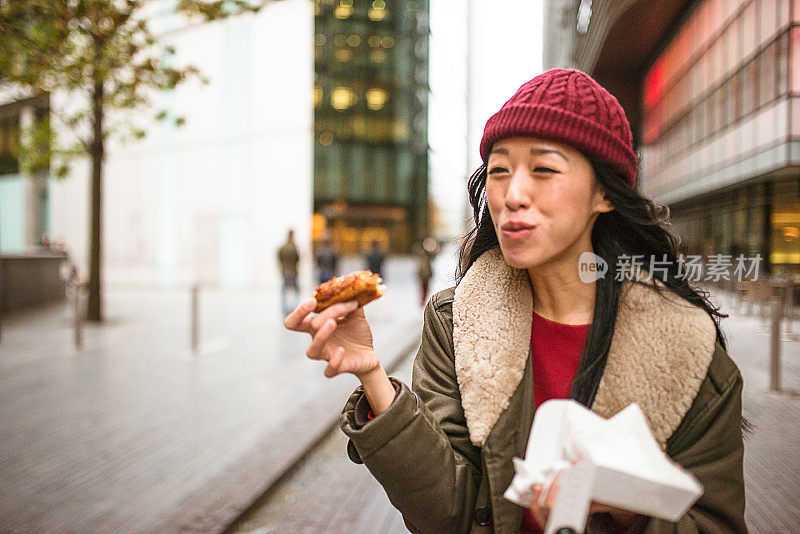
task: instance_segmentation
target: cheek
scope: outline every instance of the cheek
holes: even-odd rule
[[[493,185],[487,183],[486,190],[486,200],[489,211],[493,221],[497,221],[498,219],[497,215],[503,210],[505,192],[497,184]]]
[[[591,215],[588,193],[581,189],[568,184],[555,187],[541,194],[537,205],[546,219],[552,224],[552,230],[555,235],[559,239],[581,233],[585,227],[585,223]]]
[[[581,217],[581,214],[590,212],[590,195],[580,187],[576,187],[576,185],[567,183],[568,184],[561,184],[542,192],[540,198],[543,210],[547,209],[549,213],[555,216],[570,218]]]

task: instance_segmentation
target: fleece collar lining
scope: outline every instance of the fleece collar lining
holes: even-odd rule
[[[656,439],[663,447],[689,409],[705,377],[715,349],[716,333],[714,321],[704,310],[667,290],[660,294],[655,289],[626,280],[623,284],[618,313],[607,362],[591,409],[600,416],[610,417],[635,401],[641,406]],[[503,260],[499,247],[485,253],[474,263],[456,289],[453,304],[455,370],[471,441],[479,447],[483,444],[520,383],[529,353],[533,310],[531,289],[527,271],[512,268]]]

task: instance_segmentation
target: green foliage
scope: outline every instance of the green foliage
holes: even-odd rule
[[[67,172],[63,167],[72,157],[92,152],[93,147],[102,146],[110,135],[118,134],[121,139],[138,139],[144,135],[144,129],[127,121],[115,124],[104,124],[99,139],[94,139],[93,118],[106,115],[111,110],[140,110],[149,108],[153,96],[159,91],[170,91],[193,76],[204,82],[196,66],[174,67],[174,47],[160,45],[148,22],[154,13],[164,13],[162,0],[0,0],[0,83],[29,88],[37,95],[65,91],[71,96],[82,97],[83,105],[63,116],[54,109],[51,120],[59,120],[73,139],[54,139],[47,121],[38,121],[28,136],[28,141],[20,148],[21,166],[30,171],[45,169],[51,159],[59,161],[53,173],[64,176]],[[175,11],[185,16],[209,21],[245,12],[256,12],[264,0],[257,3],[246,0],[175,0]],[[184,124],[185,118],[172,118],[175,125]],[[98,99],[97,86],[103,88]],[[165,121],[167,115],[156,117]]]

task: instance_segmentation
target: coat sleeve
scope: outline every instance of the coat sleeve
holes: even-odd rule
[[[360,386],[350,398],[340,418],[340,427],[350,439],[347,450],[354,461],[362,461],[384,488],[391,502],[402,514],[411,532],[428,533],[463,533],[471,530],[481,471],[480,449],[470,443],[455,376],[451,335],[439,310],[441,300],[433,297],[426,306],[421,344],[414,363],[412,389],[398,380],[392,379],[398,391],[396,398],[388,409],[359,428],[354,410],[363,392]]]
[[[646,534],[747,533],[744,518],[743,440],[742,431],[742,379],[740,373],[723,349],[718,345],[712,366],[694,403],[673,436],[668,442],[667,452],[674,460],[692,473],[704,487],[704,494],[677,523],[652,519],[645,530]]]

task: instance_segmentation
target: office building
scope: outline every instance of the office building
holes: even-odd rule
[[[568,21],[565,40],[545,42],[545,48],[564,47],[560,53],[545,53],[548,68],[565,66],[587,71],[619,98],[630,120],[641,162],[639,183],[642,191],[659,203],[668,205],[685,253],[761,256],[763,269],[772,274],[800,273],[800,0],[580,1],[560,10],[550,10],[550,18],[560,14]]]

